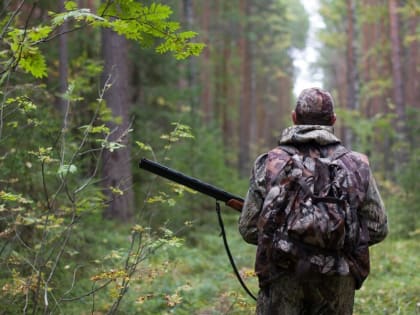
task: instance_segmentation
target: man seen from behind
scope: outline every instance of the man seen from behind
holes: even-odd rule
[[[368,158],[363,154],[346,149],[332,131],[336,118],[332,96],[327,91],[317,88],[310,88],[302,91],[298,98],[292,117],[294,125],[284,130],[279,141],[279,146],[257,158],[253,168],[248,192],[239,221],[239,231],[246,242],[257,245],[255,268],[260,286],[256,314],[261,315],[335,314],[344,315],[352,314],[355,290],[361,287],[369,272],[369,247],[383,240],[388,233],[387,218],[382,200],[370,168]]]

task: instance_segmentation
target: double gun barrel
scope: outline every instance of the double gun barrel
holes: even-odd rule
[[[139,167],[147,171],[172,181],[196,191],[214,198],[219,201],[223,202],[230,207],[240,212],[242,210],[244,199],[238,196],[236,196],[219,188],[204,182],[198,179],[188,176],[180,172],[170,168],[162,164],[143,158],[142,158],[139,164]]]

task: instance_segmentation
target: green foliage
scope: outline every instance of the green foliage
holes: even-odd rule
[[[391,227],[397,235],[403,238],[408,237],[413,233],[418,233],[419,227],[418,214],[420,210],[419,188],[420,177],[417,171],[419,164],[419,150],[411,144],[418,143],[418,122],[419,111],[414,109],[408,109],[407,114],[408,119],[407,129],[409,133],[409,143],[398,140],[398,136],[393,125],[396,117],[395,114],[378,114],[369,119],[365,118],[357,111],[352,111],[344,110],[339,108],[336,111],[346,127],[350,128],[354,134],[356,138],[353,149],[362,152],[367,152],[370,156],[371,164],[379,180],[382,195],[386,197],[388,196],[386,204],[387,211],[392,215]],[[400,148],[405,148],[405,161],[397,160],[392,155],[390,158],[395,160],[394,163],[399,171],[393,181],[385,179],[385,173],[380,166],[382,161],[382,157],[372,151],[373,144],[384,143],[388,142],[393,144],[394,151]]]
[[[418,231],[419,202],[418,197],[418,151],[415,144],[419,141],[418,112],[411,109],[406,113],[404,121],[397,121],[396,106],[392,100],[394,90],[389,62],[391,43],[388,38],[389,10],[387,2],[366,3],[354,1],[356,22],[353,43],[345,42],[346,30],[348,19],[346,6],[349,2],[334,0],[322,0],[320,12],[326,26],[320,37],[323,45],[320,64],[324,71],[324,86],[339,90],[336,99],[338,105],[349,100],[347,95],[349,91],[346,79],[346,60],[349,56],[345,50],[349,44],[358,50],[355,57],[359,66],[356,82],[360,90],[357,96],[360,107],[357,111],[350,111],[339,108],[337,111],[343,126],[354,136],[351,147],[368,155],[383,197],[387,197],[385,205],[388,212],[393,219],[390,223],[391,228],[400,238],[406,238]],[[398,5],[398,11],[402,24],[400,30],[403,40],[407,47],[417,41],[418,37],[408,24],[415,20],[417,6],[411,0]],[[371,29],[381,30],[371,33]],[[415,104],[404,104],[408,106]]]
[[[87,57],[90,51],[83,51],[71,60],[67,91],[60,96],[66,103],[66,114],[62,116],[54,110],[53,104],[57,102],[51,85],[29,83],[25,72],[38,79],[56,75],[53,53],[44,48],[60,35],[59,26],[68,21],[71,32],[83,28],[99,28],[108,27],[143,44],[151,44],[158,38],[157,50],[161,52],[172,51],[178,59],[199,53],[203,45],[190,42],[196,34],[188,31],[180,32],[179,24],[168,20],[173,11],[163,5],[140,6],[137,2],[119,1],[119,11],[113,2],[109,2],[112,15],[107,15],[103,6],[99,11],[102,16],[68,1],[64,13],[49,13],[49,18],[33,24],[30,18],[23,24],[10,13],[2,19],[2,40],[0,58],[1,87],[0,112],[0,199],[0,285],[3,291],[0,301],[5,313],[18,313],[22,310],[33,313],[82,313],[89,309],[116,313],[132,281],[143,284],[138,268],[153,270],[151,278],[159,278],[163,268],[150,267],[147,260],[157,252],[182,245],[182,241],[167,228],[155,231],[136,224],[131,230],[125,226],[112,226],[100,219],[105,200],[98,182],[101,156],[105,150],[112,151],[122,149],[122,143],[109,140],[110,131],[105,122],[115,120],[103,100],[107,85],[95,96],[92,92],[92,84],[96,85],[102,69],[99,61]],[[178,123],[168,139],[172,145],[191,134],[188,127]],[[176,205],[171,196],[156,192],[169,207]],[[169,304],[177,304],[176,292],[167,296]],[[110,230],[118,232],[122,237],[109,237]],[[114,194],[124,193],[115,186]],[[178,195],[183,191],[177,187],[173,187]]]
[[[335,28],[343,26],[342,25],[342,18],[346,11],[345,12],[346,7],[346,3],[342,1],[330,0],[321,0],[320,14],[325,17],[325,22],[328,23],[333,23],[331,24],[335,26]]]
[[[168,134],[163,134],[159,137],[163,140],[167,141],[168,143],[164,148],[166,149],[164,150],[169,150],[171,148],[171,144],[177,142],[181,139],[194,139],[194,137],[192,133],[191,132],[191,127],[188,126],[183,124],[177,123],[172,123],[170,124],[174,126],[174,129]]]
[[[360,22],[363,23],[369,23],[373,24],[379,21],[382,21],[387,18],[388,14],[388,8],[386,3],[378,3],[374,5],[365,5],[363,10],[360,13]]]
[[[420,213],[420,197],[419,193],[420,185],[420,175],[418,171],[420,163],[420,151],[416,144],[419,140],[419,130],[418,121],[420,117],[420,112],[418,109],[410,108],[407,111],[407,123],[408,137],[409,144],[403,146],[407,155],[405,158],[406,162],[402,165],[399,165],[399,172],[396,179],[398,185],[398,189],[394,189],[390,202],[392,202],[392,210],[398,215],[395,215],[395,228],[398,232],[399,237],[408,237],[411,235],[418,235],[420,232],[420,222],[418,218],[418,213]]]
[[[258,7],[258,13],[249,17],[249,21],[245,21],[250,24],[253,32],[249,38],[256,48],[260,57],[257,63],[263,63],[257,67],[265,72],[262,74],[277,82],[278,78],[278,74],[273,69],[274,66],[277,71],[291,70],[289,66],[290,60],[290,51],[294,49],[301,49],[305,46],[309,24],[308,15],[299,0],[294,2],[279,0],[267,1],[264,6]],[[285,75],[293,75],[293,73],[282,74]]]
[[[287,16],[289,21],[288,26],[288,32],[290,35],[293,47],[299,49],[303,49],[306,47],[306,43],[307,35],[309,27],[309,16],[301,2],[302,1],[292,1],[294,2],[287,1],[288,10],[288,14]]]
[[[129,294],[128,299],[132,303],[127,303],[122,310],[128,313],[133,312],[148,314],[164,314],[168,313],[183,314],[199,313],[218,314],[229,312],[229,314],[253,314],[254,302],[242,290],[233,273],[223,248],[223,244],[219,235],[219,231],[215,226],[217,219],[216,214],[203,212],[195,215],[191,228],[194,232],[189,242],[180,247],[171,247],[154,255],[150,261],[150,265],[151,271],[157,273],[160,277],[149,278],[150,269],[143,269],[143,282],[148,286],[143,286],[136,282]],[[233,251],[238,260],[239,267],[245,280],[254,292],[257,290],[255,278],[250,266],[254,255],[254,246],[246,247],[235,229],[237,217],[234,213],[224,215],[232,248],[245,247],[241,252]],[[160,266],[165,267],[159,270]]]
[[[344,1],[328,0],[320,0],[320,14],[324,19],[323,21],[326,25],[325,29],[320,32],[320,37],[322,42],[326,43],[327,47],[329,46],[337,48],[340,47],[345,47],[345,31],[344,26],[342,22],[344,19],[346,11],[346,4]]]
[[[392,87],[392,82],[391,78],[376,78],[378,79],[373,79],[368,82],[362,86],[361,91],[361,95],[364,99],[369,100],[379,96],[384,95],[384,93]],[[378,61],[378,65],[382,62]]]
[[[416,258],[419,250],[418,241],[418,236],[403,240],[385,240],[385,242],[372,248],[371,253],[371,273],[361,290],[356,292],[355,306],[354,313],[362,315],[377,314],[399,314],[403,315],[416,314],[418,310],[420,287],[416,280],[417,276],[416,267]],[[391,216],[390,221],[393,222]]]
[[[51,32],[53,28],[46,26],[34,27],[27,29],[11,28],[6,34],[3,43],[9,47],[9,52],[3,55],[4,58],[0,59],[0,64],[3,76],[0,81],[0,83],[3,82],[6,74],[13,69],[20,67],[24,71],[32,74],[36,78],[41,78],[47,76],[47,67],[45,58],[40,49],[36,44],[38,42],[42,39],[47,37]]]
[[[37,313],[47,311],[53,314],[60,312],[69,313],[91,309],[115,313],[120,306],[122,299],[131,285],[145,289],[150,281],[157,281],[168,267],[151,266],[148,260],[157,252],[182,246],[182,240],[166,227],[153,230],[136,223],[130,230],[127,226],[116,227],[114,223],[105,223],[100,218],[105,201],[100,188],[94,184],[101,154],[105,150],[119,150],[112,142],[107,141],[110,131],[101,122],[102,95],[100,95],[90,123],[78,128],[72,128],[71,120],[64,122],[72,132],[62,128],[60,124],[46,124],[48,116],[39,119],[46,129],[14,128],[5,130],[0,165],[1,184],[0,197],[0,245],[2,249],[0,253],[1,276],[0,285],[3,289],[1,300],[4,312],[15,313],[24,308]],[[19,122],[27,120],[27,115],[52,113],[35,109],[43,108],[25,98],[15,97],[5,101],[4,113]],[[171,145],[192,137],[190,127],[174,122],[173,129],[162,138]],[[147,201],[156,200],[172,209],[177,201],[167,193],[158,191],[155,196],[150,195]],[[165,295],[166,309],[178,304],[181,289]],[[83,100],[80,94],[76,94],[76,89],[69,88],[67,95],[68,101]],[[47,146],[52,138],[41,136],[45,132],[58,135],[59,142],[51,146]],[[151,277],[145,282],[141,271],[149,270]],[[179,196],[183,190],[175,185],[172,190]],[[7,111],[11,105],[20,110]],[[14,149],[19,145],[29,151]],[[153,299],[161,299],[162,295],[156,295]],[[27,168],[14,167],[15,163]],[[120,236],[116,238],[110,231]],[[19,140],[22,136],[27,142]],[[15,303],[5,303],[11,300]]]
[[[160,38],[164,40],[156,47],[156,51],[160,53],[173,52],[176,59],[184,59],[192,55],[198,55],[204,47],[205,44],[189,42],[198,34],[192,31],[178,32],[181,25],[177,22],[167,21],[172,14],[172,10],[169,6],[161,4],[152,3],[149,7],[139,2],[129,1],[106,1],[98,10],[98,14],[107,21],[99,23],[103,26],[111,28],[119,34],[123,35],[130,39],[138,41],[147,46],[151,45],[154,38]]]
[[[392,127],[392,121],[396,118],[395,114],[378,114],[371,118],[366,118],[358,111],[354,111],[337,108],[336,112],[340,118],[340,121],[355,134],[357,140],[354,145],[354,149],[361,152],[370,152],[373,143],[382,142],[386,139],[395,137],[395,133]]]
[[[160,40],[156,47],[156,51],[160,53],[172,52],[177,59],[184,59],[190,56],[199,54],[204,47],[203,43],[195,43],[191,41],[198,34],[191,31],[185,31],[181,32],[179,23],[168,20],[173,13],[169,6],[153,3],[148,6],[131,0],[122,0],[118,1],[106,1],[99,8],[97,12],[93,13],[88,8],[78,8],[75,1],[68,1],[65,6],[66,11],[62,13],[49,12],[51,19],[45,23],[30,27],[26,25],[22,26],[7,22],[13,22],[14,16],[10,15],[4,18],[2,25],[4,25],[3,50],[0,54],[0,86],[11,72],[19,68],[37,78],[47,77],[47,65],[44,53],[41,51],[40,44],[48,42],[59,36],[59,27],[65,22],[73,21],[75,29],[89,26],[98,28],[103,27],[111,28],[119,34],[136,41],[143,45],[148,46],[152,45],[156,39]]]
[[[225,152],[219,125],[195,126],[189,96],[196,92],[179,89],[179,67],[176,60],[155,53],[171,52],[179,59],[198,54],[204,45],[194,42],[195,32],[181,31],[180,24],[170,20],[173,9],[161,4],[146,5],[136,1],[105,1],[97,11],[80,7],[76,1],[67,1],[63,13],[51,12],[36,21],[27,11],[28,21],[8,10],[1,11],[0,84],[0,259],[1,313],[68,314],[100,313],[183,314],[254,314],[254,304],[243,292],[233,275],[225,255],[213,212],[214,200],[139,170],[137,164],[139,156],[145,155],[239,195],[245,195],[247,182],[239,179],[233,168],[232,152]],[[127,226],[102,219],[102,211],[106,204],[100,185],[100,162],[103,152],[122,149],[122,143],[109,140],[110,131],[105,122],[117,121],[102,99],[108,86],[98,87],[98,78],[102,71],[101,61],[96,58],[99,51],[99,28],[109,28],[141,44],[131,50],[136,84],[142,88],[135,100],[133,131],[129,130],[133,139],[133,166],[138,208],[136,220]],[[406,170],[402,171],[398,186],[387,182],[383,185],[396,200],[389,200],[391,231],[406,229],[405,240],[397,240],[394,233],[385,252],[374,252],[372,265],[379,267],[358,297],[357,313],[379,313],[384,307],[390,312],[410,313],[419,288],[410,281],[415,275],[408,272],[416,251],[418,228],[413,224],[418,204],[417,152],[412,150]],[[255,14],[249,21],[260,25],[250,37],[263,54],[259,70],[270,75],[273,93],[277,93],[278,77],[291,74],[289,49],[303,45],[308,18],[297,2],[274,0],[258,8],[262,14]],[[256,278],[252,271],[255,247],[246,245],[237,232],[237,214],[226,209],[226,226],[229,240],[240,269],[253,292],[257,291]],[[356,124],[361,148],[390,132],[388,115],[365,120],[352,112],[345,118]],[[67,92],[57,95],[57,39],[64,21],[69,23],[70,62]],[[56,110],[57,96],[66,102],[66,116]],[[234,8],[224,18],[239,19]],[[293,29],[299,39],[295,43],[289,34]],[[415,136],[418,127],[414,118],[411,127]],[[125,193],[117,187],[112,188],[116,196]],[[412,217],[400,214],[402,205]],[[388,253],[399,251],[402,259]],[[399,279],[407,283],[404,291]]]

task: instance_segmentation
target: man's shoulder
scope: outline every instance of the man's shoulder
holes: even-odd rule
[[[288,161],[290,157],[290,153],[286,152],[283,148],[279,147],[275,147],[267,152],[260,155],[255,159],[253,169],[253,176],[257,178],[265,178],[268,172],[274,172],[280,168]]]
[[[282,145],[274,148],[269,151],[266,158],[267,162],[273,162],[277,161],[286,162],[289,160],[290,156],[299,153],[299,150],[293,146],[286,145]]]
[[[258,156],[255,160],[254,165],[256,166],[263,165],[270,161],[278,159],[282,160],[291,155],[292,150],[298,152],[297,149],[296,149],[291,146],[278,146],[274,148],[273,148],[266,152]]]
[[[356,151],[349,150],[347,155],[351,157],[355,160],[364,164],[368,166],[370,165],[368,157],[364,154]]]
[[[366,184],[369,182],[370,178],[371,171],[368,158],[365,154],[355,151],[348,150],[347,154],[345,154],[341,160],[342,164],[352,175],[352,176],[356,183],[360,181]]]

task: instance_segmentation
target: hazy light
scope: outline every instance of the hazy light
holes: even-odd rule
[[[296,96],[304,89],[310,87],[322,87],[322,83],[323,75],[320,69],[314,69],[310,66],[317,60],[318,56],[319,43],[316,40],[316,32],[325,26],[321,17],[318,12],[319,6],[318,0],[303,0],[302,3],[309,16],[309,28],[306,48],[300,51],[296,50],[292,53],[294,60],[294,65],[297,69],[297,73],[293,92]]]

